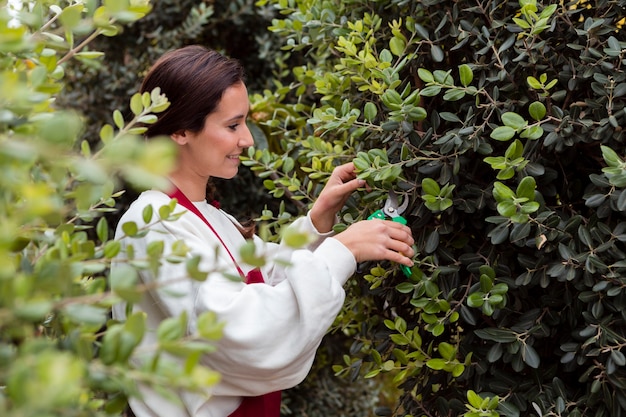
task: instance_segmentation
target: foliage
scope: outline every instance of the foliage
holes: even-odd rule
[[[199,319],[198,334],[187,335],[185,315],[165,321],[158,327],[159,344],[138,349],[147,327],[144,313],[133,313],[124,324],[110,320],[109,307],[120,300],[134,300],[148,287],[137,282],[137,270],[158,268],[165,249],[156,245],[150,249],[149,259],[134,258],[131,251],[119,259],[121,267],[109,275],[111,260],[120,253],[121,242],[111,238],[104,214],[112,212],[121,192],[115,192],[118,177],[137,187],[157,186],[174,161],[173,149],[168,141],[156,141],[148,147],[139,137],[146,129],[137,124],[152,123],[170,103],[158,92],[132,95],[128,122],[118,109],[112,113],[113,124],[101,124],[96,140],[79,140],[85,128],[83,116],[73,111],[58,108],[56,98],[64,91],[66,67],[72,58],[89,62],[102,54],[87,47],[98,35],[115,36],[124,25],[143,17],[151,8],[145,1],[108,0],[102,3],[31,1],[18,11],[3,4],[0,14],[0,164],[3,174],[0,184],[0,404],[0,415],[11,417],[44,416],[95,416],[120,415],[129,396],[138,396],[136,382],[160,387],[164,394],[179,388],[202,389],[218,381],[218,374],[198,364],[200,354],[212,350],[211,340],[220,336],[221,326],[210,313]],[[144,212],[146,220],[169,221],[177,219],[171,204]],[[145,231],[131,223],[122,226],[128,240]],[[180,244],[166,261],[180,262],[188,250]],[[207,274],[197,270],[192,257],[187,267],[193,279],[204,279]],[[185,367],[166,360],[165,354],[186,358]],[[140,360],[130,361],[131,354]]]
[[[481,2],[432,0],[417,2],[401,0],[354,1],[260,0],[261,6],[273,5],[279,12],[270,29],[283,38],[283,48],[298,65],[275,81],[275,87],[252,96],[252,118],[262,126],[261,145],[249,150],[246,164],[260,177],[271,194],[304,209],[310,204],[335,165],[352,160],[369,186],[349,201],[337,230],[378,210],[390,188],[411,202],[405,215],[415,234],[417,254],[410,279],[406,279],[395,264],[360,264],[357,280],[350,281],[348,300],[335,329],[354,339],[349,353],[334,368],[339,376],[374,378],[389,374],[404,393],[396,405],[380,415],[444,416],[453,415],[621,416],[626,414],[626,263],[626,218],[626,164],[623,127],[626,122],[624,1],[539,3],[534,0]],[[261,217],[270,229],[289,221],[291,214],[266,210]]]

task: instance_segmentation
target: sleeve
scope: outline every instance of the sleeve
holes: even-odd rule
[[[274,266],[271,272],[278,282],[274,285],[245,283],[226,277],[222,271],[237,274],[232,261],[224,251],[216,250],[220,244],[203,222],[192,213],[185,213],[177,221],[157,224],[144,236],[133,243],[138,257],[154,241],[163,241],[166,255],[174,242],[182,240],[192,253],[201,255],[200,269],[211,271],[207,280],[199,283],[186,278],[185,264],[164,262],[154,279],[166,285],[151,293],[152,299],[143,305],[143,309],[158,309],[162,318],[187,311],[190,317],[190,331],[194,330],[197,317],[205,311],[214,311],[225,324],[222,338],[216,342],[217,352],[204,356],[201,362],[222,374],[222,381],[214,390],[214,395],[252,396],[289,388],[301,382],[309,371],[319,344],[341,308],[345,297],[343,285],[354,272],[356,263],[352,253],[336,239],[326,238],[312,248],[293,250],[276,245],[272,250],[275,258],[288,257],[288,266]],[[140,221],[142,205],[130,208],[125,220]]]
[[[254,236],[255,246],[265,255],[266,259],[270,259],[274,261],[267,264],[262,270],[267,283],[271,285],[276,285],[286,277],[281,268],[277,267],[282,261],[289,262],[292,253],[295,251],[281,241],[279,244],[265,242],[257,236]],[[328,237],[332,237],[335,233],[334,232],[320,233],[313,224],[309,214],[296,220],[288,228],[296,228],[299,232],[309,234],[312,238],[305,248],[311,251],[315,251]]]

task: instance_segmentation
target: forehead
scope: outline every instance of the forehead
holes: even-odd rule
[[[240,114],[244,116],[247,114],[250,105],[248,96],[247,89],[244,83],[237,83],[227,88],[224,92],[213,114],[220,117],[233,117]]]

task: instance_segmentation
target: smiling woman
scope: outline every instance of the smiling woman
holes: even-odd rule
[[[178,187],[189,191],[188,197],[194,200],[201,200],[205,198],[204,187],[208,178],[215,177],[227,179],[234,177],[237,173],[241,154],[243,150],[253,145],[253,138],[245,122],[249,107],[247,90],[243,82],[239,82],[225,90],[215,111],[207,116],[203,128],[198,132],[183,130],[174,133],[170,136],[179,146],[178,169],[169,176]]]
[[[336,215],[352,192],[364,185],[356,176],[352,162],[336,167],[310,212],[289,226],[312,237],[309,246],[296,250],[283,244],[267,244],[257,237],[243,234],[241,226],[232,216],[206,202],[207,183],[214,177],[229,179],[237,175],[240,154],[254,143],[246,124],[249,104],[243,71],[238,62],[199,46],[189,46],[166,54],[154,64],[140,88],[145,93],[159,87],[171,105],[147,131],[147,136],[168,136],[176,144],[178,153],[176,166],[169,175],[170,190],[152,190],[142,193],[120,220],[116,233],[124,248],[119,257],[133,255],[137,260],[147,255],[155,242],[163,242],[166,253],[182,241],[190,249],[189,253],[200,257],[200,270],[211,271],[207,280],[200,282],[189,279],[184,262],[162,264],[157,271],[141,271],[141,278],[152,290],[133,306],[117,305],[113,310],[115,318],[123,319],[129,310],[145,311],[149,328],[154,329],[166,318],[186,314],[189,319],[189,332],[193,334],[199,316],[208,311],[213,312],[225,325],[215,353],[204,355],[202,363],[221,373],[221,382],[202,395],[188,392],[181,393],[178,402],[171,402],[147,387],[140,386],[143,398],[131,400],[131,408],[137,417],[186,416],[209,417],[278,417],[280,413],[280,391],[299,384],[309,371],[318,346],[342,306],[345,295],[343,285],[354,272],[357,261],[388,259],[410,266],[413,241],[409,227],[390,221],[376,220],[357,222],[339,234],[332,233]],[[176,221],[159,223],[155,209],[152,219],[145,219],[146,206],[158,207],[170,203],[171,198],[177,198],[177,212],[184,212]],[[251,237],[257,251],[269,262],[261,269],[243,264],[238,251],[246,242]],[[128,222],[148,228],[148,232],[136,238],[124,239],[123,225]],[[158,344],[156,331],[148,331],[142,343],[148,346]]]

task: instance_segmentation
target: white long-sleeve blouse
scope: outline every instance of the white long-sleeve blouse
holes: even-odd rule
[[[243,396],[255,396],[292,387],[301,382],[310,370],[317,348],[342,306],[345,296],[343,285],[354,272],[356,263],[353,255],[345,246],[329,234],[320,234],[307,216],[294,221],[293,226],[316,237],[307,248],[294,249],[282,244],[267,243],[254,236],[257,253],[263,253],[269,261],[262,270],[266,283],[249,285],[225,276],[220,272],[210,273],[206,281],[198,282],[186,277],[185,263],[163,263],[157,276],[142,271],[143,282],[170,282],[146,295],[132,308],[146,312],[148,328],[143,344],[153,347],[156,343],[155,329],[163,319],[186,312],[189,318],[189,332],[193,334],[199,314],[212,310],[225,325],[222,338],[216,342],[217,351],[202,357],[202,363],[221,374],[221,380],[204,395],[186,392],[181,393],[178,403],[171,402],[147,387],[142,386],[143,400],[131,399],[131,408],[137,417],[191,416],[196,417],[226,417],[238,407]],[[178,204],[175,212],[186,211],[177,221],[157,222],[143,238],[122,238],[123,248],[132,243],[136,258],[142,257],[151,241],[163,241],[167,253],[175,241],[182,240],[190,249],[190,254],[201,256],[200,269],[207,271],[227,271],[231,275],[237,275],[236,266],[215,235],[200,218]],[[245,273],[253,268],[240,261],[239,248],[246,242],[231,216],[205,202],[193,202],[219,235]],[[144,223],[142,214],[146,206],[153,205],[155,222],[158,208],[170,202],[170,197],[159,191],[143,192],[121,218],[116,231],[116,237],[124,236],[120,225],[131,220],[141,227]],[[123,318],[126,306],[119,304],[113,308],[114,318]]]

